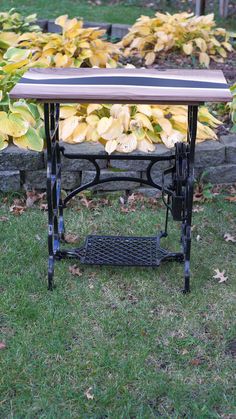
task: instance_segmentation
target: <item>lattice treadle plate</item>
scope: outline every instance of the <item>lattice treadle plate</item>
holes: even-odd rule
[[[91,235],[86,237],[86,241],[84,247],[77,250],[81,263],[85,264],[104,265],[133,266],[159,266],[162,260],[174,260],[183,261],[183,253],[173,253],[160,247],[160,241],[159,237],[135,237],[113,236],[99,236]]]

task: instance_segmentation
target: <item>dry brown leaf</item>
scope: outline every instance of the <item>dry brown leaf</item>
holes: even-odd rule
[[[213,272],[217,273],[213,276],[213,278],[218,279],[220,280],[217,282],[221,283],[226,282],[228,279],[228,277],[225,277],[225,271],[224,269],[221,273],[220,270],[218,268],[213,270],[215,271]]]
[[[225,241],[228,242],[230,241],[234,243],[236,242],[236,237],[231,235],[230,233],[225,233],[224,236]]]
[[[9,221],[9,218],[5,216],[1,216],[0,218],[0,222],[4,222]]]
[[[46,211],[48,210],[48,204],[46,203],[41,203],[43,204],[40,204],[39,208],[41,209],[39,210]]]
[[[0,350],[7,348],[6,347],[5,343],[4,342],[0,342]]]
[[[225,197],[225,201],[226,200],[230,202],[236,202],[236,194],[235,196],[231,196]]]
[[[84,392],[86,393],[84,393],[88,400],[93,400],[94,399],[94,395],[91,393],[92,389],[92,387],[90,387]]]
[[[23,214],[21,213],[25,212],[26,208],[26,206],[18,205],[12,205],[10,208],[10,212],[17,216]]]
[[[200,358],[196,358],[189,361],[190,365],[195,366],[200,366],[198,365],[202,364],[202,360]]]
[[[68,233],[69,234],[65,234],[65,242],[68,243],[78,243],[80,241],[80,237],[79,236],[74,234]]]
[[[76,264],[69,266],[69,272],[74,276],[82,276],[83,274],[80,269]]]
[[[196,213],[202,212],[204,209],[202,206],[196,206],[193,208],[193,212]]]

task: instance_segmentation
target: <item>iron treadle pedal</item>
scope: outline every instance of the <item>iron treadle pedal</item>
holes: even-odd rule
[[[109,236],[88,235],[86,239],[84,246],[74,251],[82,264],[95,265],[132,266],[159,266],[162,261],[169,260],[183,261],[183,252],[171,252],[165,249],[160,246],[160,236],[148,237]]]

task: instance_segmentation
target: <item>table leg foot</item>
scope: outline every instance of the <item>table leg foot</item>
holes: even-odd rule
[[[53,279],[54,275],[54,258],[53,256],[49,256],[48,263],[48,290],[52,291],[54,287]]]

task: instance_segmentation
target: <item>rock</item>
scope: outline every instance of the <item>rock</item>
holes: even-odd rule
[[[224,144],[223,144],[218,141],[213,140],[209,140],[198,144],[196,144],[195,157],[195,167],[207,168],[210,166],[214,166],[221,165],[225,160],[225,148]]]
[[[112,24],[111,33],[111,39],[112,41],[121,40],[129,31],[130,26],[125,24]]]
[[[46,174],[46,170],[41,170],[37,171],[26,171],[24,175],[24,185],[25,189],[41,189],[45,190],[46,188],[46,182],[47,178]],[[62,189],[69,190],[71,190],[79,186],[80,186],[81,174],[80,172],[72,172],[64,171],[66,172],[62,172],[62,178],[61,182],[62,186]]]
[[[232,183],[236,182],[236,164],[225,164],[219,166],[213,167],[209,167],[206,169],[204,171],[203,181],[206,182],[216,183],[220,184],[227,183]]]
[[[148,160],[148,153],[144,153],[139,151],[134,151],[134,152],[127,154],[122,154],[122,156],[132,156],[136,156],[134,155],[147,157],[147,160],[114,160],[110,160],[109,167],[110,167],[127,170],[133,170],[137,171],[138,170],[145,171],[148,166],[150,162],[150,160]],[[154,152],[150,153],[150,155],[161,156],[166,156],[171,155],[172,152],[173,154],[173,150],[169,149],[163,145],[161,144],[157,144]],[[155,164],[152,169],[154,171],[165,169],[169,165],[169,161],[160,161],[156,163]],[[116,156],[116,153],[113,153],[112,156]]]
[[[5,192],[15,191],[19,191],[21,187],[20,176],[20,172],[18,171],[0,171],[0,191]]]
[[[225,149],[226,162],[229,163],[236,163],[236,134],[229,134],[231,135],[222,136],[220,140],[223,145],[225,146],[226,150]]]
[[[65,153],[72,154],[80,154],[84,156],[89,155],[102,155],[106,156],[107,154],[105,151],[103,146],[99,143],[89,143],[89,142],[77,144],[72,144],[60,142],[60,146],[64,148]],[[62,170],[71,171],[76,171],[89,170],[91,171],[95,169],[94,165],[89,160],[85,159],[70,159],[65,157],[61,155],[62,166]],[[107,168],[107,159],[96,160],[100,168]],[[46,152],[45,154],[45,163],[46,161]]]
[[[0,152],[0,170],[36,170],[41,169],[45,167],[44,162],[43,152],[38,152],[19,148],[14,145],[10,145]]]

